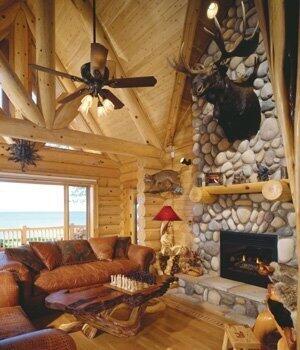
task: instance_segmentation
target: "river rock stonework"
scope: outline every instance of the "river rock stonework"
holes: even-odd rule
[[[257,182],[257,162],[261,163],[269,168],[272,172],[271,179],[281,179],[281,167],[286,165],[282,138],[270,80],[268,64],[261,35],[257,51],[249,57],[244,59],[237,57],[232,58],[229,66],[228,75],[232,80],[253,72],[255,62],[258,58],[260,63],[256,78],[253,84],[254,90],[258,97],[261,107],[261,126],[259,132],[249,140],[237,141],[231,144],[224,136],[224,132],[213,117],[213,106],[202,99],[193,96],[193,104],[192,108],[194,133],[193,137],[194,143],[193,149],[194,155],[193,163],[197,170],[197,175],[199,179],[204,172],[221,172],[225,174],[227,185],[232,183],[234,174],[241,172],[251,182]],[[261,194],[241,194],[243,195],[219,196],[217,202],[212,205],[194,204],[194,217],[193,232],[194,236],[193,249],[201,252],[205,273],[219,273],[220,263],[219,250],[220,230],[230,230],[243,232],[266,233],[272,233],[277,232],[279,237],[278,250],[280,263],[295,264],[295,215],[292,203],[272,202],[265,201]],[[235,6],[229,9],[227,17],[222,22],[222,29],[227,48],[232,47],[239,39],[241,31],[241,9],[240,0],[236,0]],[[208,65],[219,57],[219,50],[213,41],[209,46],[206,53],[200,58],[200,63]],[[254,28],[257,22],[257,14],[252,0],[244,1],[247,13],[247,23],[250,28]],[[243,200],[246,206],[241,206],[236,204],[238,200]]]

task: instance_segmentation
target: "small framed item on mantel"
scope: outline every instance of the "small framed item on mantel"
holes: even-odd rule
[[[205,186],[221,185],[225,185],[225,178],[224,174],[223,174],[219,172],[214,172],[210,173],[204,173],[204,178]]]

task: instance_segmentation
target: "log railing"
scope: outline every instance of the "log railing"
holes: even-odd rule
[[[15,247],[24,244],[26,244],[31,241],[51,241],[62,240],[66,238],[75,239],[87,238],[86,225],[79,225],[69,224],[69,234],[65,236],[64,228],[63,226],[43,227],[36,227],[32,228],[24,226],[21,228],[14,228],[0,229],[0,247]]]

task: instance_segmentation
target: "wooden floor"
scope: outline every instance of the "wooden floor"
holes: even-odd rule
[[[79,350],[144,350],[148,349],[181,350],[220,350],[223,338],[223,328],[217,326],[187,315],[172,308],[168,307],[163,313],[154,315],[145,315],[142,331],[137,336],[128,338],[118,338],[105,333],[100,334],[95,338],[91,340],[87,339],[81,332],[76,332],[71,334],[75,341]],[[73,321],[73,316],[65,314],[55,319],[52,323],[56,326],[63,323],[67,323]],[[225,321],[220,318],[220,322]]]

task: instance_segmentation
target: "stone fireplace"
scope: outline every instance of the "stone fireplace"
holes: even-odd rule
[[[261,193],[243,194],[219,195],[213,204],[193,203],[192,249],[199,252],[203,261],[204,276],[194,277],[180,274],[178,293],[187,296],[198,302],[207,302],[222,308],[224,312],[228,314],[241,315],[253,318],[265,307],[266,289],[266,280],[260,280],[255,271],[256,263],[260,260],[277,261],[283,264],[297,265],[295,246],[295,212],[292,202],[267,201]],[[240,140],[230,143],[226,138],[222,129],[213,116],[213,105],[193,95],[192,113],[194,166],[195,172],[195,184],[200,183],[203,173],[220,172],[225,176],[225,184],[232,184],[235,173],[242,173],[247,182],[257,182],[257,163],[264,165],[271,171],[270,179],[281,180],[281,168],[286,165],[284,147],[271,84],[267,59],[261,34],[259,44],[255,53],[246,59],[239,57],[232,57],[227,75],[233,80],[252,73],[256,59],[260,62],[253,88],[259,99],[261,110],[261,123],[259,132],[248,140]],[[240,0],[236,0],[234,5],[229,9],[227,15],[222,21],[222,32],[227,46],[231,47],[240,39],[242,18]],[[219,53],[216,45],[212,42],[203,56],[198,61],[205,66],[217,59]],[[247,24],[253,29],[257,22],[257,14],[252,0],[244,0],[247,14]],[[225,260],[222,256],[225,249]]]
[[[231,59],[227,75],[232,79],[251,74],[256,57],[260,62],[253,88],[259,99],[261,110],[261,126],[257,134],[248,140],[240,140],[230,143],[226,138],[222,129],[213,116],[213,105],[200,98],[194,96],[192,109],[193,117],[192,123],[194,132],[193,137],[194,144],[193,149],[194,156],[193,163],[196,170],[196,177],[201,178],[203,173],[220,172],[225,176],[225,184],[232,184],[233,178],[236,173],[242,173],[247,182],[257,182],[257,162],[267,167],[271,171],[270,179],[281,179],[281,170],[286,164],[283,143],[277,114],[263,41],[260,34],[259,44],[255,53],[246,59],[235,57]],[[220,195],[213,204],[195,203],[193,209],[194,213],[192,231],[194,235],[192,249],[200,252],[203,257],[203,265],[206,273],[220,275],[221,270],[220,249],[220,232],[229,230],[240,233],[251,232],[255,234],[253,238],[259,238],[259,234],[272,233],[278,235],[278,261],[281,263],[296,264],[295,249],[295,214],[293,204],[289,202],[271,202],[266,200],[261,193],[250,194]],[[234,45],[239,38],[242,19],[240,1],[236,0],[235,5],[230,8],[226,18],[222,21],[223,35],[227,45]],[[212,42],[200,60],[200,64],[209,65],[218,54],[218,47]],[[247,24],[253,28],[257,22],[257,14],[252,0],[246,0]]]
[[[260,263],[268,264],[273,261],[278,261],[277,246],[278,236],[273,234],[264,234],[242,233],[231,231],[221,231],[220,240],[220,276],[225,278],[263,287],[266,287],[269,282],[268,278],[260,275],[256,272]]]

